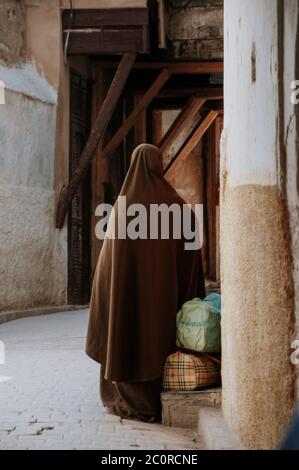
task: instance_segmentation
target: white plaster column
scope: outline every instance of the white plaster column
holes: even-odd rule
[[[287,193],[285,137],[285,118],[284,103],[285,97],[284,66],[286,54],[294,52],[294,41],[290,41],[290,49],[286,52],[284,33],[286,19],[297,1],[269,0],[224,0],[224,12],[225,110],[221,160],[221,260],[223,303],[222,334],[223,354],[223,408],[225,419],[247,448],[275,448],[280,442],[294,405],[294,368],[290,360],[290,348],[294,327],[294,301],[289,216],[286,197]]]

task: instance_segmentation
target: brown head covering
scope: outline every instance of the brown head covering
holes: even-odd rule
[[[105,238],[95,273],[92,290],[86,351],[89,356],[105,367],[105,379],[118,382],[131,382],[152,380],[162,375],[166,357],[175,349],[176,331],[176,314],[182,303],[191,298],[204,296],[204,279],[200,251],[185,251],[183,239],[113,239]],[[131,164],[119,195],[126,196],[127,209],[131,203],[141,203],[147,208],[152,204],[171,204],[176,203],[181,206],[185,203],[163,177],[162,157],[158,148],[144,143],[133,151]],[[115,205],[116,222],[119,218],[118,201]]]

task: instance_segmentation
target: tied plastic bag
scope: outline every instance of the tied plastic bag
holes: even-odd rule
[[[218,294],[211,294],[203,300],[196,298],[183,304],[182,309],[178,312],[176,321],[177,331],[177,339],[176,343],[178,347],[197,352],[214,353],[221,353],[221,332],[220,328],[221,318],[221,296]]]
[[[204,302],[208,303],[211,306],[221,315],[221,295],[216,293],[212,293],[205,297]]]

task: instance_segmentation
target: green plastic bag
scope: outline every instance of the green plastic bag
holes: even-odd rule
[[[214,353],[221,353],[221,337],[220,322],[221,320],[220,311],[217,307],[220,306],[220,299],[216,299],[218,303],[216,309],[212,302],[207,301],[203,301],[198,298],[196,298],[183,304],[182,309],[178,312],[176,321],[177,331],[177,346],[186,349],[197,352]]]

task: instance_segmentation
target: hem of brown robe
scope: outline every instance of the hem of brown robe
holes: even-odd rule
[[[117,383],[121,382],[122,383],[137,383],[150,382],[154,381],[160,377],[163,377],[164,371],[164,365],[166,362],[168,356],[173,353],[177,351],[177,347],[172,348],[166,356],[162,363],[163,364],[156,373],[151,374],[146,376],[146,378],[132,377],[130,373],[130,378],[124,377],[118,379]],[[93,352],[93,348],[91,348],[86,344],[85,351],[86,355],[90,358],[96,362],[103,368],[105,363],[105,360],[97,354]],[[116,381],[104,377],[106,381],[114,383]]]
[[[104,371],[101,367],[100,378],[100,398],[105,408],[111,413],[125,419],[136,419],[147,422],[161,422],[161,399],[160,395],[162,390],[162,377],[150,381],[138,382],[115,382],[107,381],[104,376]]]

